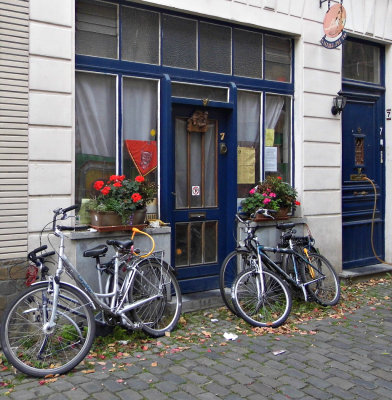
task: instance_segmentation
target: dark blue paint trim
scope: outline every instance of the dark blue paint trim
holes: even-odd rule
[[[122,87],[123,89],[122,81],[123,77],[120,73],[117,78],[118,80],[117,100],[118,102],[118,130],[117,135],[119,140],[116,144],[116,148],[118,145],[118,160],[121,160],[117,164],[116,168],[117,172],[117,174],[121,175],[122,173],[123,168],[122,151],[122,146],[123,140],[122,142],[123,134],[123,120],[122,115],[123,117],[122,108],[122,98],[123,92]]]
[[[161,103],[160,108],[161,112],[160,119],[160,170],[159,183],[160,181],[160,205],[161,219],[168,221],[170,217],[170,212],[173,206],[173,189],[171,185],[171,177],[173,173],[173,158],[172,119],[172,109],[170,100],[171,96],[171,83],[169,75],[164,75],[161,81]]]
[[[110,59],[104,59],[90,56],[76,55],[76,68],[79,70],[91,70],[104,73],[121,73],[136,76],[159,79],[166,74],[169,75],[172,81],[179,81],[187,83],[196,83],[207,85],[228,85],[231,81],[240,89],[249,90],[272,91],[279,94],[292,94],[294,90],[294,83],[285,83],[274,81],[241,77],[191,70],[148,64],[144,64],[127,61]]]

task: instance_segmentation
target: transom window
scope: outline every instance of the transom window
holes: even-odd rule
[[[76,54],[116,59],[128,61],[214,73],[290,83],[292,79],[291,75],[292,55],[292,39],[231,27],[221,24],[206,22],[128,6],[88,0],[76,0]]]
[[[381,84],[380,75],[380,64],[381,66],[380,57],[380,48],[374,45],[368,44],[347,40],[343,44],[343,78],[377,84]]]

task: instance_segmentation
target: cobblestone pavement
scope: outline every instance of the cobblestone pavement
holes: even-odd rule
[[[371,289],[372,293],[364,297],[360,307],[321,318],[299,320],[295,327],[289,321],[285,329],[266,333],[251,329],[239,319],[222,310],[210,310],[184,316],[180,327],[170,337],[140,340],[130,348],[124,342],[124,349],[108,359],[93,353],[86,362],[67,375],[43,380],[30,378],[10,371],[0,372],[2,383],[13,383],[0,389],[0,394],[16,400],[33,399],[79,400],[88,399],[100,400],[135,399],[274,399],[278,400],[297,399],[392,399],[392,320],[390,299],[392,286],[390,280],[378,284]],[[223,333],[232,333],[239,336],[234,340],[226,340]]]

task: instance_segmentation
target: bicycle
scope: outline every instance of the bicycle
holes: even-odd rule
[[[236,214],[236,219],[239,223],[243,224],[245,228],[246,238],[238,242],[237,248],[228,254],[221,265],[219,282],[221,295],[226,306],[232,313],[237,314],[231,299],[231,289],[234,281],[238,274],[246,269],[251,268],[252,262],[257,261],[257,252],[256,243],[254,239],[257,230],[264,227],[252,224],[250,220],[246,221],[241,218],[240,214]],[[295,236],[296,231],[294,229],[296,223],[278,223],[276,226],[277,229],[282,231],[280,238],[279,247],[285,248],[289,247],[289,238],[294,242],[298,251],[306,251],[307,253],[318,253],[314,246],[314,239],[309,230],[307,236]],[[287,273],[292,273],[293,269],[291,259],[288,255],[282,254],[278,262]],[[268,212],[266,216],[273,218]],[[275,210],[269,210],[271,214]]]
[[[112,277],[104,290],[101,283],[100,292],[95,292],[68,259],[65,253],[64,231],[74,230],[74,227],[57,225],[57,219],[63,220],[68,218],[67,212],[77,209],[77,205],[66,208],[53,210],[52,231],[59,241],[57,248],[58,260],[55,274],[47,279],[33,284],[23,292],[8,306],[3,315],[0,334],[2,348],[5,356],[12,365],[25,374],[39,377],[66,373],[80,363],[87,355],[95,338],[96,320],[106,323],[115,323],[131,329],[143,328],[158,336],[173,329],[177,323],[181,312],[181,293],[178,283],[169,266],[156,257],[136,258],[132,251],[133,240],[120,241],[114,240],[108,243],[115,246],[116,252],[112,262],[102,266],[99,261],[100,257],[107,252],[105,244],[90,250],[90,256],[94,256],[97,261],[96,265],[100,275],[102,268]],[[62,281],[61,277],[64,271],[77,285]],[[144,312],[150,304],[153,311],[147,317]],[[164,319],[164,326],[159,324]],[[120,269],[123,275],[119,277]]]
[[[232,286],[231,294],[233,305],[238,315],[254,326],[267,327],[265,326],[276,327],[284,323],[288,317],[291,307],[291,295],[287,296],[283,289],[288,281],[292,286],[302,290],[305,301],[314,300],[324,306],[331,306],[338,303],[340,296],[339,278],[327,259],[319,254],[314,253],[302,254],[297,250],[289,237],[289,248],[270,247],[260,244],[253,231],[254,238],[247,237],[255,243],[257,251],[257,262],[254,256],[251,256],[251,268],[243,271],[237,276]],[[269,257],[268,253],[288,254],[293,264],[294,277],[291,276]],[[270,210],[261,209],[257,211],[269,216]],[[249,226],[249,221],[241,221]],[[277,281],[281,282],[279,287]]]

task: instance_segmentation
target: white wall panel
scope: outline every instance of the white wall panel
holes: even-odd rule
[[[30,0],[30,19],[33,20],[45,22],[48,22],[52,24],[57,24],[72,27],[72,19],[74,4],[74,0]]]
[[[316,118],[308,117],[303,120],[303,139],[306,141],[324,142],[337,143],[341,143],[341,121],[340,117],[336,117],[329,119],[322,119]],[[330,105],[332,108],[332,100]]]
[[[339,190],[341,186],[341,172],[340,167],[324,167],[307,167],[303,169],[303,175],[304,185],[303,189],[306,191],[311,190]],[[305,152],[305,158],[307,155]]]
[[[334,190],[324,190],[322,191],[304,191],[303,196],[303,203],[301,203],[305,215],[309,216],[316,215],[326,215],[341,214],[341,190],[332,191]]]
[[[35,163],[31,162],[29,168],[29,196],[62,195],[71,195],[72,169],[70,164],[39,163]]]
[[[28,228],[30,232],[40,232],[44,226],[53,219],[53,210],[60,207],[65,208],[71,206],[71,198],[68,196],[53,196],[49,197],[29,197],[28,216]]]
[[[336,94],[341,85],[341,78],[340,74],[334,72],[330,72],[311,69],[305,68],[303,72],[304,80],[303,87],[305,92],[313,93],[326,94],[336,96]]]
[[[71,59],[73,51],[72,47],[73,41],[72,30],[52,25],[32,22],[30,24],[30,54],[59,58]]]
[[[61,126],[68,127],[72,126],[73,110],[73,103],[71,95],[30,92],[29,99],[30,106],[29,119],[29,123],[35,125],[40,125]]]
[[[331,50],[325,48],[320,45],[304,44],[304,67],[318,69],[324,71],[330,71],[340,73],[341,69],[341,52],[340,48]]]
[[[30,59],[30,80],[29,85],[30,89],[54,92],[71,93],[72,89],[72,76],[74,72],[73,64],[69,61],[36,57],[32,56]]]
[[[50,160],[67,161],[71,162],[73,156],[74,150],[72,146],[72,129],[66,129],[49,127],[29,127],[29,158],[31,161],[36,160],[48,161]]]
[[[341,161],[341,147],[339,144],[325,143],[305,142],[304,144],[303,161],[304,167],[324,167],[340,167]]]

